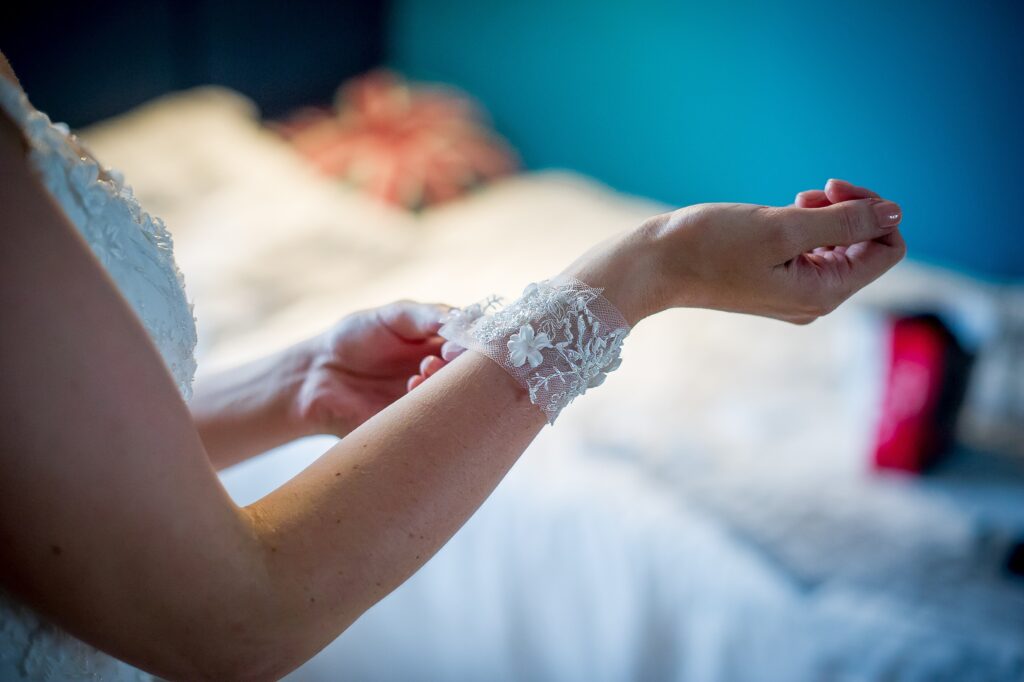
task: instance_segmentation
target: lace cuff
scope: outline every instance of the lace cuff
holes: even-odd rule
[[[528,391],[531,401],[544,412],[549,424],[553,424],[561,410],[588,389],[600,385],[608,373],[619,367],[621,344],[630,331],[630,326],[619,310],[601,295],[602,291],[569,276],[528,284],[520,298],[505,306],[497,295],[467,307],[453,310],[444,320],[439,335],[466,348],[486,355],[504,368]]]

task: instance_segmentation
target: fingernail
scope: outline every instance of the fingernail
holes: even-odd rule
[[[441,356],[444,361],[449,362],[460,355],[465,349],[451,342],[446,342],[442,347]]]
[[[901,208],[896,203],[889,201],[881,201],[874,204],[873,209],[877,218],[879,226],[883,228],[890,228],[898,226],[901,221],[902,215]]]

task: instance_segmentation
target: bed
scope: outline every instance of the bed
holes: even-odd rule
[[[867,467],[884,367],[883,308],[939,301],[975,329],[1020,295],[943,271],[907,262],[838,311],[808,327],[710,311],[671,311],[638,327],[624,348],[623,368],[565,412],[556,428],[546,428],[485,505],[432,561],[289,679],[302,680],[1024,680],[1024,581],[1000,569],[1009,541],[1024,532],[1024,468],[1020,460],[963,452],[932,477],[910,478],[872,474]],[[228,89],[202,88],[168,96],[82,132],[98,156],[123,171],[148,209],[167,220],[199,322],[201,372],[240,362],[321,330],[346,312],[404,297],[467,304],[491,292],[515,295],[523,283],[555,273],[584,247],[667,207],[622,194],[566,170],[510,176],[460,200],[415,214],[388,208],[315,174],[283,142],[260,126],[254,106]],[[290,444],[223,473],[224,484],[240,504],[257,499],[316,459],[334,440],[320,436]]]

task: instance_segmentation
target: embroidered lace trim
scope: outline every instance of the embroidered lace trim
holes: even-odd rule
[[[553,424],[561,410],[586,391],[603,383],[607,374],[619,367],[621,346],[631,327],[617,308],[601,295],[602,291],[569,276],[528,284],[520,298],[505,306],[500,297],[492,296],[464,308],[454,310],[444,319],[439,335],[466,348],[486,355],[503,367],[528,391],[531,401],[543,411],[549,424]]]
[[[52,123],[47,115],[33,108],[21,88],[0,76],[0,107],[22,130],[29,145],[28,158],[44,185],[85,239],[143,323],[160,352],[185,400],[190,398],[196,365],[193,353],[197,339],[193,308],[186,298],[183,277],[174,260],[172,238],[162,221],[143,210],[123,176],[115,170],[102,167],[63,123]]]

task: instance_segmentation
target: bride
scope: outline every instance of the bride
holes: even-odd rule
[[[671,307],[707,307],[808,324],[884,273],[904,256],[899,206],[841,180],[798,194],[794,207],[705,203],[658,216],[593,248],[503,308],[492,300],[462,309],[404,301],[347,316],[321,336],[200,384],[193,393],[195,325],[164,225],[141,209],[118,173],[99,165],[68,130],[32,108],[5,59],[0,56],[0,275],[2,287],[0,350],[4,415],[0,427],[0,543],[0,679],[145,678],[150,674],[171,679],[275,679],[306,661],[425,563],[477,509],[540,430],[576,397],[617,367],[620,347],[632,327]],[[220,486],[216,470],[305,434],[330,433],[345,437],[306,470],[251,506],[237,507]]]

